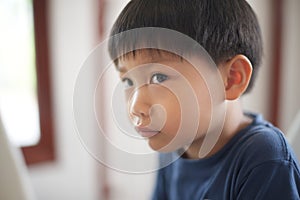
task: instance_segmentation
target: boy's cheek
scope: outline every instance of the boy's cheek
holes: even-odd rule
[[[182,109],[178,101],[176,106],[173,102],[169,102],[169,104],[166,104],[166,110],[168,111],[165,125],[162,131],[162,135],[158,135],[155,137],[149,139],[149,143],[150,147],[157,151],[164,152],[168,152],[173,151],[177,149],[189,146],[195,139],[205,136],[210,122],[211,116],[211,110],[210,106],[204,107],[199,108],[198,117],[196,113],[191,112],[181,113],[185,110],[197,110],[197,106],[190,104],[189,105],[187,100],[184,109]],[[186,102],[183,99],[181,103]],[[191,117],[194,115],[195,117]]]
[[[153,84],[154,85],[149,85],[142,87],[144,88],[128,90],[125,95],[127,104],[127,111],[130,119],[135,118],[131,115],[135,114],[131,111],[134,109],[139,110],[143,110],[146,118],[149,118],[147,125],[156,130],[161,130],[166,122],[171,120],[175,123],[180,123],[181,109],[179,101],[174,93],[164,86]],[[140,113],[135,113],[136,116]]]

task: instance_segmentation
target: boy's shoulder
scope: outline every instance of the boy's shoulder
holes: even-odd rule
[[[219,162],[230,162],[234,160],[235,164],[248,165],[249,169],[267,162],[287,162],[297,160],[291,148],[286,140],[284,135],[281,131],[266,120],[259,114],[249,113],[245,113],[254,120],[249,126],[238,132],[219,152],[218,152],[207,159],[200,159],[198,163],[213,163],[215,164]],[[174,154],[178,157],[178,152],[174,153],[160,154],[160,160],[166,160],[170,163],[170,158],[175,157]]]
[[[239,161],[251,168],[261,165],[265,163],[276,162],[293,162],[296,158],[283,133],[277,128],[267,121],[260,115],[253,114],[249,114],[253,119],[253,123],[239,133],[231,151],[233,151],[232,154],[239,158]]]
[[[169,163],[171,168],[175,165],[179,165],[190,166],[192,162],[196,168],[203,165],[212,167],[215,165],[221,166],[225,165],[232,166],[230,165],[238,166],[238,168],[244,168],[252,169],[265,163],[274,162],[292,162],[297,161],[297,159],[293,152],[284,135],[281,131],[266,120],[260,114],[246,113],[246,115],[250,116],[253,120],[251,124],[239,132],[218,152],[210,157],[198,160],[199,161],[190,162],[180,157],[181,151],[160,154],[160,166],[167,166]]]
[[[298,189],[300,192],[300,177],[299,166],[297,159],[281,131],[267,121],[263,119],[261,115],[249,114],[253,118],[253,122],[234,136],[220,151],[210,157],[197,160],[191,160],[179,158],[166,167],[160,169],[158,177],[160,184],[165,184],[166,191],[170,194],[178,194],[183,195],[183,199],[190,199],[188,190],[198,191],[199,200],[201,195],[209,199],[294,199],[298,194]],[[168,153],[160,156],[160,161],[167,158]],[[190,187],[182,187],[182,180],[185,180],[184,184]],[[209,183],[209,187],[201,187],[207,183]]]

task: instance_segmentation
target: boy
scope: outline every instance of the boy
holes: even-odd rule
[[[299,165],[282,133],[259,115],[244,112],[240,103],[240,97],[251,89],[262,57],[262,43],[259,25],[255,14],[245,0],[131,0],[119,16],[112,29],[109,50],[126,88],[129,117],[138,132],[147,139],[151,148],[161,153],[161,163],[164,167],[159,169],[153,199],[165,200],[214,199],[265,199],[299,199],[300,182]],[[148,29],[145,27],[153,27],[165,29],[176,31],[188,36],[202,46],[209,54],[217,66],[212,66],[211,62],[203,52],[197,53],[197,45],[191,45],[173,38],[181,38],[181,35],[173,37],[171,31],[169,38],[158,35],[156,29]],[[129,32],[137,28],[146,28],[147,32]],[[171,163],[165,164],[166,160],[175,156]],[[217,120],[210,124],[217,115]],[[167,43],[168,49],[163,45]],[[218,72],[216,76],[214,69]]]

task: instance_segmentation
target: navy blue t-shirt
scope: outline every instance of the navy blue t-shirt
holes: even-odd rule
[[[287,143],[282,133],[276,128],[266,121],[259,115],[250,114],[254,119],[251,125],[242,130],[233,137],[219,152],[208,158],[197,160],[192,160],[180,158],[168,166],[163,168],[158,171],[157,181],[153,196],[153,200],[202,200],[204,199],[217,200],[294,200],[299,199],[300,183],[299,164],[291,148]],[[174,156],[175,152],[171,154],[162,154],[160,158],[162,162],[170,156]]]

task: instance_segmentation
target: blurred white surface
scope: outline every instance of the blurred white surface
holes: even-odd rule
[[[300,147],[299,143],[300,139],[300,110],[299,110],[295,118],[292,122],[290,127],[287,132],[287,139],[289,143],[290,143],[296,154],[299,160],[300,160]]]
[[[0,116],[0,200],[31,200],[35,199],[31,184],[29,180],[28,173],[26,166],[25,166],[23,158],[20,153],[20,150],[11,145],[8,139],[6,134]]]

